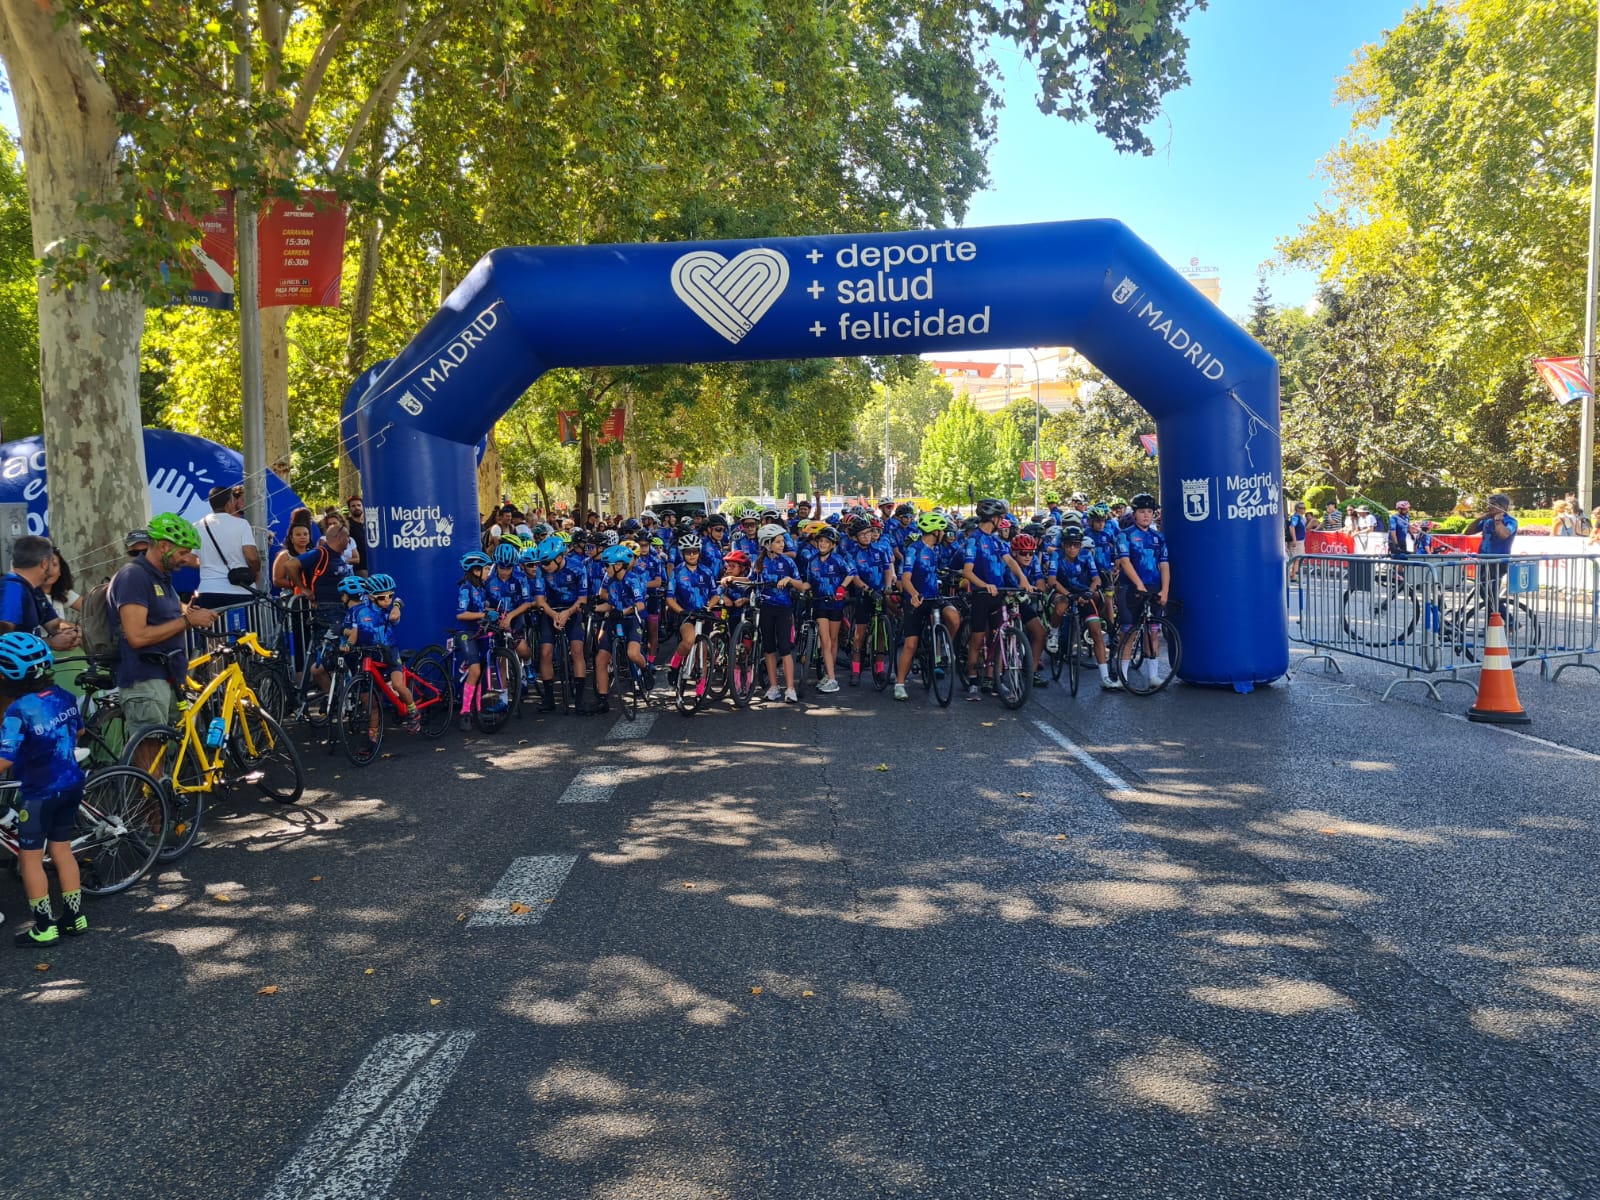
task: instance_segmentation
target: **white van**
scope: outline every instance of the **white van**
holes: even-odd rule
[[[664,509],[670,509],[675,516],[704,516],[712,512],[710,492],[704,487],[670,487],[651,490],[645,496],[645,507],[659,514]]]

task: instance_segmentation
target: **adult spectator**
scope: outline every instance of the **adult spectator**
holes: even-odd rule
[[[274,559],[272,570],[272,585],[275,592],[284,593],[294,593],[297,586],[289,564],[311,550],[313,540],[311,527],[307,524],[291,524],[287,532],[284,547]]]
[[[184,605],[173,586],[171,575],[199,545],[199,536],[193,525],[175,514],[163,513],[150,520],[148,549],[119,570],[108,588],[108,604],[123,645],[115,674],[128,730],[176,723],[176,687],[186,678],[188,664],[187,635],[190,628],[210,628],[215,615],[200,605]],[[148,767],[157,749],[153,743],[135,766]]]
[[[347,498],[346,507],[347,521],[354,550],[352,565],[357,573],[364,576],[370,572],[370,558],[363,498],[357,494]]]
[[[1337,532],[1342,530],[1344,522],[1337,503],[1331,500],[1325,507],[1321,522],[1321,530],[1325,532]]]
[[[1286,539],[1286,547],[1289,560],[1289,568],[1288,579],[1291,584],[1297,582],[1300,565],[1299,559],[1304,555],[1308,530],[1307,509],[1304,502],[1296,502],[1293,513],[1287,522]]]
[[[1581,536],[1580,522],[1572,504],[1569,500],[1563,499],[1555,502],[1553,506],[1553,514],[1550,531],[1551,536]]]
[[[212,512],[196,524],[199,537],[200,579],[194,602],[204,609],[216,609],[248,602],[253,585],[260,579],[262,560],[249,522],[241,516],[244,506],[243,486],[220,486],[212,489],[208,497]]]
[[[300,593],[311,596],[319,625],[340,626],[343,619],[344,605],[338,590],[339,582],[354,572],[344,557],[350,542],[349,531],[337,517],[325,517],[322,526],[322,539],[317,545],[293,561],[288,573]]]
[[[1589,523],[1589,530],[1586,541],[1586,546],[1591,548],[1600,547],[1600,505],[1593,510]]]
[[[1488,498],[1485,512],[1467,525],[1463,532],[1467,535],[1481,533],[1479,555],[1501,556],[1510,554],[1513,540],[1518,528],[1518,521],[1510,515],[1511,501],[1509,496],[1503,493],[1497,493]]]
[[[6,573],[0,586],[0,632],[38,633],[55,650],[66,650],[76,647],[80,641],[79,630],[61,619],[45,592],[46,580],[54,568],[55,548],[47,537],[28,535],[17,539],[12,549],[12,569]]]
[[[52,569],[46,578],[44,588],[53,605],[64,622],[75,626],[81,623],[83,598],[74,588],[74,579],[69,567],[57,551],[52,558]]]

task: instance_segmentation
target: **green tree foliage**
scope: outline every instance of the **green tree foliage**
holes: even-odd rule
[[[36,435],[41,431],[37,285],[24,171],[11,135],[0,132],[0,436],[7,440]]]
[[[1057,489],[1064,494],[1080,490],[1094,499],[1158,490],[1157,464],[1145,452],[1138,435],[1154,431],[1153,419],[1125,392],[1095,371],[1091,373],[1077,403],[1052,416],[1043,430],[1048,459],[1052,446],[1058,466]]]
[[[1430,452],[1420,459],[1401,449],[1398,456],[1466,488],[1513,484],[1559,487],[1567,482],[1575,452],[1575,413],[1557,408],[1528,369],[1531,355],[1575,353],[1580,343],[1584,272],[1576,265],[1586,240],[1596,30],[1589,0],[1458,0],[1416,7],[1376,45],[1367,47],[1341,84],[1339,96],[1354,106],[1352,134],[1326,159],[1330,198],[1281,250],[1288,261],[1318,268],[1340,297],[1334,328],[1358,336],[1378,356],[1345,380],[1301,381],[1304,395],[1319,392],[1323,417],[1354,410],[1391,424],[1409,439],[1415,423],[1427,421]],[[1427,396],[1434,418],[1395,410],[1396,388]],[[1352,482],[1349,470],[1372,471],[1377,445],[1355,451],[1363,461],[1318,464]],[[1357,440],[1348,429],[1340,438],[1349,447]]]
[[[995,428],[965,395],[953,399],[928,430],[922,442],[919,466],[915,476],[917,492],[942,504],[969,503],[969,495],[981,497],[993,481],[996,468]]]

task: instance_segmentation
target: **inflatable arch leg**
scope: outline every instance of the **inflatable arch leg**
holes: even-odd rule
[[[1272,357],[1118,221],[1101,220],[993,228],[725,242],[499,249],[485,256],[404,351],[346,403],[345,435],[363,472],[375,564],[399,578],[409,606],[402,638],[415,644],[437,639],[451,620],[458,557],[478,544],[473,446],[539,375],[550,368],[931,352],[1062,344],[1076,347],[1151,412],[1159,434],[1161,491],[1184,642],[1183,677],[1193,682],[1244,687],[1278,678],[1287,670],[1287,621],[1282,591],[1283,512],[1277,366]]]

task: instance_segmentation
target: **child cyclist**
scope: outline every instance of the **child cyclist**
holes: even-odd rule
[[[6,706],[0,725],[0,770],[11,769],[19,786],[17,834],[21,875],[33,925],[15,935],[16,944],[24,947],[56,944],[62,935],[78,936],[89,926],[82,910],[80,873],[71,846],[77,812],[82,800],[85,775],[74,754],[81,724],[74,697],[53,683],[53,655],[45,642],[33,634],[16,631],[0,634],[0,702]],[[62,890],[63,912],[59,921],[53,913],[43,859],[47,846]]]
[[[579,714],[586,712],[583,696],[587,670],[584,642],[584,624],[580,615],[588,599],[588,571],[567,562],[568,544],[558,535],[551,535],[536,547],[542,573],[536,584],[533,603],[538,614],[539,672],[542,697],[539,712],[555,711],[554,686],[554,647],[557,630],[565,630],[569,641],[574,711]]]
[[[533,583],[521,568],[524,547],[513,544],[512,538],[502,538],[493,551],[494,568],[485,581],[485,589],[491,609],[498,617],[504,619],[517,634],[515,647],[519,660],[525,669],[531,658],[528,640],[523,634],[524,618],[533,608]]]
[[[1013,559],[1021,569],[1029,591],[1049,588],[1048,577],[1042,568],[1037,539],[1029,533],[1018,533],[1011,540],[1009,547]],[[1041,671],[1046,640],[1046,632],[1040,611],[1030,599],[1021,605],[1021,616],[1023,627],[1031,641],[1034,663],[1033,685],[1037,688],[1047,688],[1048,681]]]
[[[854,571],[852,565],[838,549],[839,535],[833,527],[823,523],[814,535],[815,552],[804,575],[813,588],[819,648],[825,677],[818,685],[817,692],[831,694],[841,690],[836,675],[838,640],[845,609],[844,584]]]
[[[472,727],[472,714],[478,699],[477,694],[483,663],[489,640],[484,631],[484,626],[491,618],[491,607],[484,585],[485,574],[492,566],[492,560],[482,551],[471,551],[459,560],[463,575],[458,582],[457,617],[458,629],[455,635],[458,661],[467,663],[462,696],[460,727],[465,731]]]
[[[1154,497],[1146,492],[1132,497],[1133,523],[1118,536],[1118,563],[1121,573],[1116,598],[1117,622],[1120,630],[1132,629],[1140,600],[1154,593],[1155,601],[1150,615],[1159,617],[1168,598],[1170,583],[1170,572],[1167,544],[1163,534],[1153,526],[1157,507]],[[1155,646],[1153,634],[1145,634],[1150,683],[1159,685],[1167,678],[1160,658],[1169,648]],[[1132,652],[1133,640],[1128,638],[1122,665],[1123,677],[1127,678],[1127,664]]]
[[[891,581],[893,577],[893,556],[887,545],[877,540],[879,534],[867,520],[857,519],[851,523],[846,532],[854,544],[850,549],[851,573],[845,585],[860,589],[854,616],[855,620],[851,669],[851,687],[860,685],[862,653],[875,610],[872,592],[882,593],[887,601],[891,593]]]
[[[647,690],[654,689],[654,670],[646,658],[643,646],[644,622],[647,600],[642,580],[631,571],[637,556],[627,547],[619,545],[603,549],[601,556],[607,575],[595,598],[597,610],[603,617],[603,628],[598,645],[595,662],[598,700],[596,713],[609,712],[609,683],[613,654],[620,650],[642,672]]]
[[[1080,621],[1088,630],[1092,640],[1102,688],[1112,690],[1121,688],[1120,681],[1110,676],[1107,651],[1099,604],[1103,583],[1098,556],[1077,529],[1068,529],[1062,536],[1060,554],[1051,582],[1057,601],[1049,639],[1051,653],[1077,653],[1077,646],[1061,647],[1059,625],[1068,605],[1077,605]]]
[[[960,612],[949,598],[940,596],[940,579],[943,572],[945,558],[939,543],[952,526],[950,520],[940,512],[928,512],[920,515],[915,522],[919,536],[907,540],[903,548],[904,562],[900,582],[901,589],[906,598],[908,616],[904,631],[904,644],[897,664],[894,700],[908,699],[905,683],[921,637],[936,617],[944,622],[953,642],[959,628]],[[953,664],[947,664],[946,669],[953,669]]]
[[[722,577],[720,581],[722,599],[727,610],[730,644],[737,644],[744,609],[749,603],[749,588],[740,585],[749,578],[751,563],[744,551],[732,550],[724,557]]]
[[[669,675],[675,686],[681,665],[695,641],[693,614],[708,608],[717,590],[718,580],[710,567],[701,561],[701,540],[699,535],[691,533],[683,536],[677,544],[683,563],[672,572],[666,599],[667,608],[680,620],[680,639],[669,664]]]
[[[801,580],[793,559],[786,553],[788,542],[787,531],[775,521],[761,527],[757,534],[764,551],[754,570],[763,594],[758,629],[765,654],[768,679],[771,685],[765,696],[766,700],[798,703],[799,697],[794,684],[794,595],[811,589]],[[782,660],[784,687],[778,687],[778,660]]]
[[[401,609],[393,595],[394,582],[388,575],[376,575],[369,578],[350,576],[339,582],[340,593],[347,603],[343,631],[347,646],[365,651],[366,657],[382,662],[388,673],[388,683],[405,709],[403,727],[409,733],[420,732],[420,717],[393,644],[393,625],[400,619]],[[376,743],[381,701],[374,703],[369,723],[369,740]],[[385,603],[379,605],[374,594],[376,585],[384,584]]]

